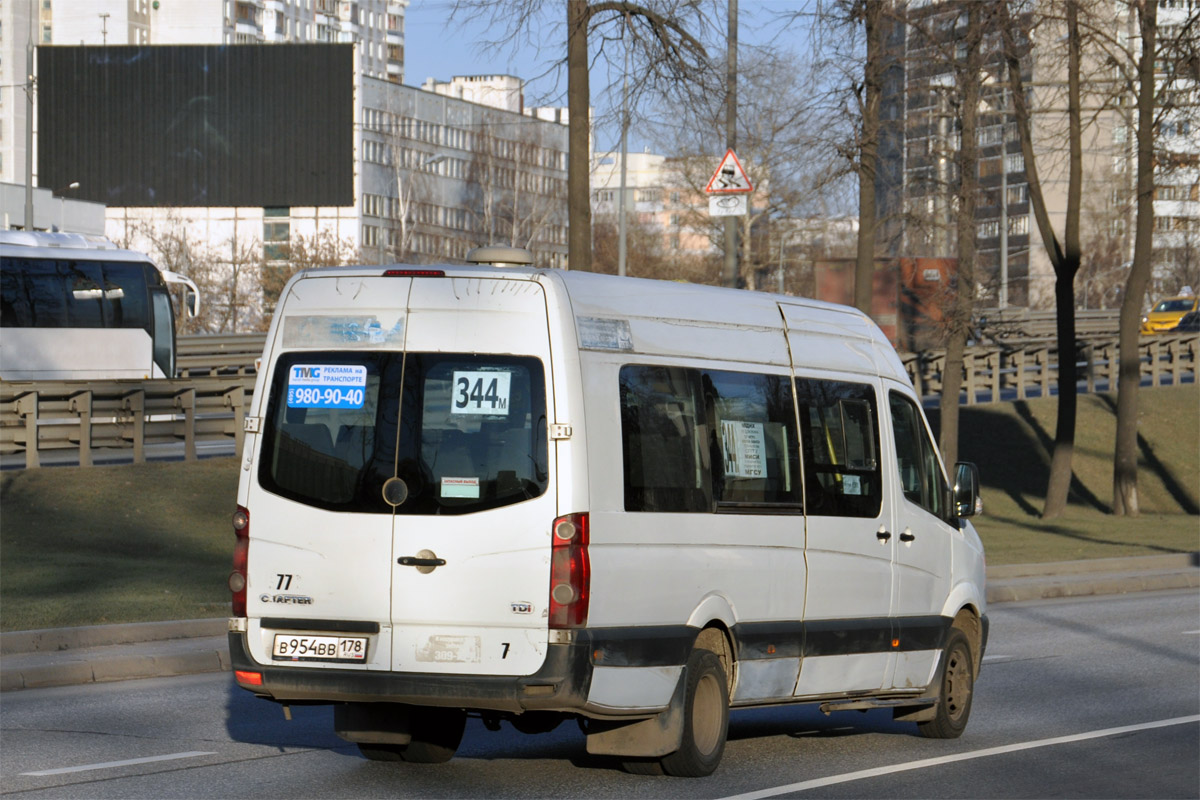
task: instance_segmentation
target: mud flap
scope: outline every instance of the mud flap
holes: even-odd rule
[[[336,734],[344,740],[356,743],[377,744],[408,745],[411,741],[408,706],[402,704],[386,703],[345,703],[334,706],[334,729]]]
[[[655,758],[671,754],[679,750],[682,744],[687,673],[685,668],[681,672],[677,686],[667,709],[650,718],[632,721],[589,720],[586,741],[588,754]]]

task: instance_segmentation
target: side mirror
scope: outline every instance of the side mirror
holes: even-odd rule
[[[197,294],[189,289],[185,294],[184,300],[188,317],[195,317],[198,313],[199,299]]]
[[[955,470],[955,481],[953,493],[955,512],[958,517],[969,517],[982,514],[983,508],[982,499],[979,492],[980,482],[978,469],[975,464],[967,462],[957,462]]]

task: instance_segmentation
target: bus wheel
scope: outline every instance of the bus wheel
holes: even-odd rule
[[[728,690],[725,672],[717,655],[709,650],[695,648],[689,657],[686,668],[686,687],[682,744],[679,750],[662,758],[661,763],[665,774],[680,777],[702,777],[710,775],[716,768],[722,756],[726,740],[729,712]]]
[[[974,676],[972,655],[969,643],[964,633],[957,628],[951,628],[943,654],[941,669],[939,673],[940,689],[934,719],[918,723],[919,733],[926,738],[949,739],[959,737],[966,727],[971,709]]]

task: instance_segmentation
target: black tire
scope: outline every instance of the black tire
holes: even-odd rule
[[[689,657],[686,668],[686,691],[684,701],[684,724],[682,742],[679,750],[662,758],[661,763],[664,772],[668,775],[680,777],[705,777],[714,772],[722,757],[728,728],[729,708],[728,689],[725,672],[717,655],[709,650],[694,649]]]
[[[421,707],[413,707],[410,712],[411,742],[405,745],[374,743],[359,743],[358,747],[362,755],[369,760],[393,762],[400,761],[411,763],[443,763],[450,760],[456,752],[465,730],[466,712],[462,710]]]
[[[630,774],[641,776],[663,776],[665,773],[660,759],[652,759],[627,759],[622,761],[622,766],[624,770]]]
[[[410,763],[443,763],[453,758],[460,744],[464,733],[466,721],[466,712],[461,709],[450,709],[426,707],[414,707],[411,711],[410,721],[411,741],[402,751],[400,755],[401,759]]]
[[[939,686],[939,695],[933,720],[917,723],[919,733],[926,738],[951,739],[959,737],[966,728],[970,713],[973,695],[974,671],[974,662],[969,641],[964,633],[958,628],[952,628],[948,635],[938,676]]]
[[[373,762],[400,762],[400,760],[404,760],[400,755],[408,745],[379,745],[369,744],[359,741],[359,751],[364,757]]]

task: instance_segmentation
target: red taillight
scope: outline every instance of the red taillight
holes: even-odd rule
[[[389,269],[384,272],[384,277],[444,277],[446,273],[442,270],[416,269]]]
[[[246,617],[247,593],[247,577],[249,534],[249,512],[245,507],[237,506],[232,519],[236,539],[233,555],[233,565],[228,581],[232,596],[232,615],[236,617]]]
[[[553,523],[549,612],[549,628],[557,629],[584,627],[587,623],[590,589],[590,563],[588,553],[589,531],[588,516],[585,512],[558,517]]]

